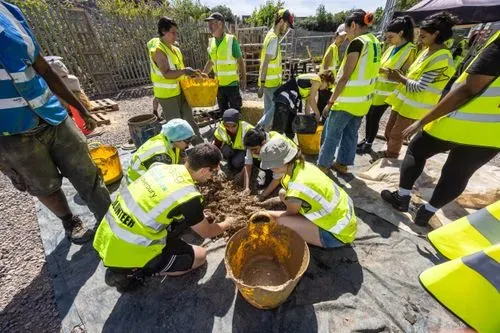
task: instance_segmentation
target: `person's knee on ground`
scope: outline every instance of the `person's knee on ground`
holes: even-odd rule
[[[232,167],[236,170],[238,170],[238,171],[243,169],[245,164],[245,158],[246,152],[244,151],[235,151],[234,155],[231,158],[230,162]]]
[[[205,248],[195,245],[191,245],[193,249],[194,256],[193,261],[193,263],[190,269],[184,271],[168,272],[167,275],[170,276],[180,276],[188,273],[200,267],[204,264],[206,263],[206,258],[207,254]]]

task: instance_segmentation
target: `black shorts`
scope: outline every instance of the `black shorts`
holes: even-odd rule
[[[167,243],[161,254],[154,258],[144,266],[143,271],[147,275],[163,272],[171,272],[186,271],[192,268],[194,260],[194,251],[192,246],[181,239],[177,238],[167,239]]]

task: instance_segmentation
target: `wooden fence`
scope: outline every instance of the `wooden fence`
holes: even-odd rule
[[[86,92],[91,96],[109,96],[115,94],[121,89],[137,86],[150,83],[149,58],[147,53],[146,44],[150,39],[157,36],[157,22],[158,18],[150,16],[142,16],[130,18],[121,16],[106,15],[96,10],[78,9],[64,7],[57,2],[50,2],[47,8],[34,6],[23,9],[25,15],[34,32],[45,55],[54,55],[61,56],[71,73],[77,76]],[[179,22],[180,34],[179,42],[186,66],[202,69],[207,59],[206,49],[209,35],[203,22]]]

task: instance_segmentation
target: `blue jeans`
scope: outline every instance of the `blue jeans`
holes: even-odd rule
[[[346,244],[339,240],[331,233],[321,228],[319,228],[320,241],[324,248],[337,248],[345,246]]]
[[[344,111],[330,111],[323,130],[321,141],[321,146],[317,164],[322,167],[329,168],[332,166],[337,148],[338,149],[336,162],[343,165],[351,165],[354,163],[356,148],[358,137],[358,131],[361,123],[362,117],[354,116]]]
[[[272,126],[275,109],[274,98],[274,93],[279,87],[268,88],[264,87],[264,95],[263,93],[264,101],[264,110],[262,118],[259,121],[257,125],[259,125],[267,131],[271,130]]]

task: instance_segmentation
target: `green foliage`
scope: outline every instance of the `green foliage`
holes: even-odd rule
[[[206,6],[201,4],[199,0],[172,0],[170,4],[172,9],[172,15],[177,21],[182,22],[186,21],[190,19],[199,20],[206,18],[210,12],[210,8]]]
[[[106,13],[124,16],[127,17],[133,17],[141,15],[148,16],[163,16],[172,11],[167,1],[157,1],[137,0],[133,1],[127,0],[96,0],[96,4],[99,9]]]
[[[351,10],[338,12],[334,14],[326,11],[324,5],[319,5],[316,11],[316,16],[310,16],[298,22],[296,25],[304,29],[314,31],[328,32],[332,32],[336,30],[338,26],[344,22]]]
[[[421,1],[422,0],[396,0],[396,11],[404,11],[412,7]]]
[[[275,3],[273,0],[267,0],[265,4],[260,6],[259,8],[254,10],[251,16],[248,20],[249,23],[252,23],[257,26],[263,26],[265,25],[270,26],[274,24],[275,17],[280,9],[284,8],[285,3],[281,0],[277,0]]]
[[[230,8],[224,5],[220,5],[213,7],[210,11],[211,13],[216,12],[217,12],[221,13],[224,17],[226,22],[229,23],[234,24],[236,21],[236,17],[232,12]]]
[[[21,10],[22,11],[27,9],[28,8],[35,7],[42,10],[48,9],[48,5],[46,0],[9,0],[8,2],[13,4],[20,8]]]
[[[384,9],[381,7],[379,7],[375,10],[374,15],[374,24],[376,25],[380,24],[383,18],[384,13]]]

